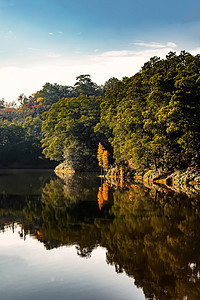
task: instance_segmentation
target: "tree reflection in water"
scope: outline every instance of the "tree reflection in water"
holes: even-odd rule
[[[168,299],[199,299],[200,291],[200,204],[196,197],[189,198],[184,194],[180,194],[167,190],[149,188],[132,184],[128,186],[111,191],[106,181],[99,187],[100,181],[94,176],[76,175],[53,179],[44,186],[41,197],[24,196],[19,199],[8,196],[1,198],[0,202],[1,230],[7,224],[17,222],[21,224],[23,238],[27,234],[31,234],[44,244],[47,249],[68,245],[76,245],[78,255],[85,257],[90,257],[93,249],[100,245],[107,249],[106,259],[108,264],[114,265],[117,272],[124,272],[129,276],[133,277],[136,285],[142,288],[147,298]]]

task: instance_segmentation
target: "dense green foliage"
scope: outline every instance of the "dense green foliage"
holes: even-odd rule
[[[185,166],[192,164],[199,164],[200,160],[200,151],[199,147],[200,137],[200,127],[199,123],[200,111],[200,55],[193,57],[191,54],[183,52],[178,56],[172,52],[164,59],[160,59],[156,57],[149,60],[137,74],[123,82],[116,82],[113,88],[107,91],[104,99],[101,104],[101,122],[97,125],[96,131],[102,131],[112,145],[117,163],[127,164],[130,163],[136,167],[142,169],[156,167],[171,168]]]
[[[96,98],[92,96],[86,96],[82,94],[76,98],[63,99],[53,105],[48,112],[45,113],[45,121],[43,122],[42,129],[43,136],[42,145],[44,149],[43,151],[46,157],[59,161],[66,161],[73,166],[71,167],[77,169],[91,168],[91,164],[94,165],[96,160],[96,150],[98,146],[98,141],[93,129],[99,120],[100,116],[100,98]]]
[[[45,161],[42,153],[41,140],[43,144],[46,157],[52,159],[63,160],[73,168],[87,168],[91,169],[97,165],[96,156],[97,136],[94,132],[94,127],[99,120],[100,116],[100,99],[93,97],[103,95],[106,89],[112,87],[117,78],[110,78],[103,86],[99,86],[91,80],[90,75],[81,75],[76,78],[75,87],[56,84],[46,83],[41,90],[27,97],[21,93],[18,98],[18,103],[6,103],[3,98],[0,102],[0,133],[1,137],[0,148],[0,167],[21,167],[37,165],[41,167],[49,163],[47,159]],[[53,118],[52,127],[46,124]],[[42,120],[44,121],[43,128],[44,137],[41,131]],[[67,128],[64,124],[67,118]],[[46,115],[42,113],[49,111]],[[60,111],[59,117],[57,112]],[[49,164],[50,167],[55,165]]]
[[[52,106],[51,105],[56,102],[60,99],[65,98],[69,98],[75,96],[76,96],[75,92],[71,86],[62,86],[62,85],[46,83],[41,90],[36,93],[37,98],[42,98],[42,100],[43,104]]]
[[[43,152],[47,158],[66,163],[76,170],[92,169],[97,163],[96,155],[99,142],[101,142],[108,154],[111,163],[115,160],[117,165],[127,165],[138,170],[155,169],[161,168],[166,170],[200,165],[200,125],[199,121],[200,113],[200,55],[194,56],[183,51],[178,55],[170,51],[165,60],[154,57],[147,62],[137,74],[130,78],[124,78],[120,81],[113,77],[108,80],[102,87],[91,81],[90,75],[81,75],[77,77],[74,87],[55,84],[46,83],[41,90],[27,98],[23,93],[17,98],[21,105],[17,108],[6,108],[3,99],[0,104],[0,116],[2,120],[6,120],[17,126],[13,131],[21,125],[26,142],[41,149],[39,138],[42,139]],[[32,119],[39,122],[43,121],[42,134],[36,128],[32,131]],[[27,138],[31,131],[37,136],[36,141]],[[5,131],[2,126],[1,135],[4,140],[3,135]],[[0,151],[4,151],[6,147],[2,145]],[[22,143],[18,139],[16,143]],[[22,126],[25,121],[26,126]],[[15,141],[10,144],[15,145]]]
[[[24,124],[17,123],[5,121],[0,121],[0,163],[2,167],[10,166],[17,167],[21,165],[33,165],[38,163],[38,156],[42,155],[41,148],[40,140],[41,130],[41,125],[42,121],[38,118],[26,117]]]
[[[99,86],[91,80],[90,75],[86,74],[87,75],[80,75],[76,77],[76,81],[74,85],[75,86],[65,86],[57,84],[46,83],[41,90],[34,95],[38,98],[36,99],[41,98],[43,105],[51,106],[52,104],[57,102],[61,99],[64,98],[68,98],[77,97],[81,94],[83,94],[89,96],[103,96],[106,90],[112,87],[114,84],[118,79],[113,77],[106,81],[104,85],[103,86]]]

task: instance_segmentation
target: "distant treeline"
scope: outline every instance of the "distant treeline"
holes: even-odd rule
[[[106,81],[104,85],[98,85],[91,80],[90,75],[81,75],[76,77],[76,82],[73,87],[56,84],[46,83],[41,90],[33,94],[28,97],[23,94],[19,95],[17,102],[6,103],[4,99],[0,100],[0,168],[5,167],[46,167],[55,165],[48,162],[47,158],[62,162],[69,154],[78,167],[83,168],[84,161],[91,170],[91,162],[95,168],[97,166],[96,157],[96,145],[93,144],[94,126],[100,121],[100,98],[104,97],[105,91],[112,87],[118,79],[113,77]],[[52,122],[51,129],[47,130],[48,119]],[[57,137],[51,136],[52,128]],[[88,147],[94,150],[91,157],[91,151],[87,149]],[[67,119],[66,128],[64,127],[65,117]],[[71,135],[76,134],[78,141]],[[58,126],[63,122],[62,128]],[[59,109],[61,114],[58,117]],[[57,129],[52,126],[56,125]],[[67,150],[64,148],[68,146]]]
[[[19,100],[21,104],[18,108],[7,108],[2,104],[1,112],[0,147],[0,163],[17,159],[22,160],[22,155],[33,161],[38,159],[38,156],[44,157],[60,162],[65,161],[77,170],[85,170],[97,167],[96,155],[99,143],[108,151],[110,162],[141,170],[162,168],[166,169],[183,168],[190,166],[200,166],[200,152],[199,148],[200,136],[200,55],[193,56],[183,51],[178,55],[171,51],[164,60],[157,57],[151,58],[142,68],[139,72],[130,78],[124,78],[120,81],[115,78],[109,79],[102,87],[92,82],[89,75],[82,75],[77,77],[77,81],[73,87],[47,83],[41,90],[27,98],[21,94]]]

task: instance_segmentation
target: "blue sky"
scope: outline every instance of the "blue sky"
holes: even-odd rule
[[[184,0],[153,1],[145,0],[58,0],[0,0],[0,99],[4,98],[8,101],[15,100],[19,94],[24,92],[27,96],[39,90],[47,82],[63,84],[74,84],[76,77],[81,74],[90,74],[93,81],[102,84],[111,77],[114,76],[120,79],[124,76],[131,76],[141,68],[145,61],[154,56],[164,57],[170,50],[178,53],[182,50],[189,51],[193,54],[200,53],[200,1],[193,0],[189,2]]]

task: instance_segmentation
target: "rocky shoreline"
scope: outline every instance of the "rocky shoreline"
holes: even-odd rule
[[[171,192],[179,194],[184,194],[190,198],[195,197],[200,194],[200,171],[196,168],[188,168],[184,170],[176,170],[172,172],[165,172],[161,170],[156,171],[150,170],[145,173],[146,174],[136,173],[135,171],[116,166],[109,169],[108,173],[104,176],[111,186],[115,188],[119,187],[123,187],[127,184],[134,182],[137,184],[142,185],[151,190]],[[75,172],[75,170],[64,164],[58,166],[55,170],[56,175],[62,179],[71,178]]]
[[[65,162],[63,162],[56,166],[55,171],[55,173],[73,173],[71,174],[75,173],[75,170],[72,166],[72,165],[67,162],[63,161]]]
[[[183,193],[190,197],[194,195],[200,194],[200,170],[197,168],[190,167],[184,170],[175,170],[166,172],[160,169],[159,171],[149,170],[145,174],[137,172],[136,171],[116,166],[108,171],[106,178],[110,181],[115,182],[119,181],[119,186],[121,181],[134,181],[140,183],[149,188],[154,188],[159,189],[159,186],[163,191],[163,189],[170,190],[176,193]]]
[[[128,169],[128,168],[115,166],[115,167],[110,168],[105,176],[108,177],[116,178],[133,179],[141,180],[145,182],[154,183],[158,183],[168,185],[177,184],[175,185],[181,184],[200,185],[200,169],[191,167],[189,167],[186,169],[182,170],[164,171],[160,169],[156,171],[152,170],[148,170],[147,172],[137,172],[136,170],[132,170]]]
[[[200,185],[200,169],[190,167],[184,170],[177,170],[169,172],[163,172],[162,170],[154,171],[150,170],[143,175],[143,181],[155,183],[159,183],[169,185],[178,185],[182,184],[195,185]]]

